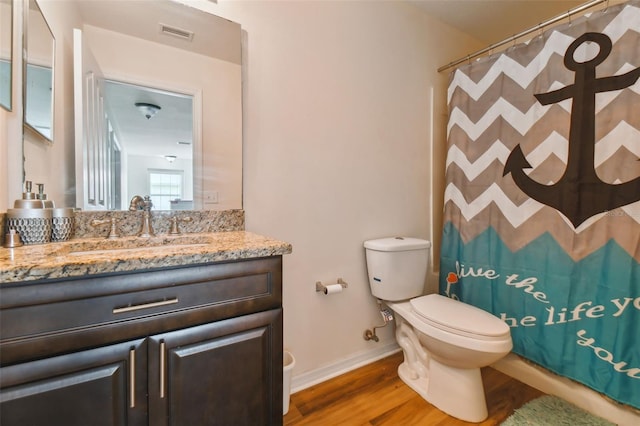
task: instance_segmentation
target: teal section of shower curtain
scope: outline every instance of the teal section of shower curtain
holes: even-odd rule
[[[528,41],[459,68],[452,73],[448,93],[449,113],[443,236],[440,257],[440,293],[479,307],[499,317],[509,325],[514,343],[514,352],[554,372],[570,378],[623,403],[640,409],[640,118],[640,0],[634,0],[598,11],[548,30]]]
[[[557,373],[571,378],[609,396],[618,401],[640,408],[640,352],[637,345],[640,340],[640,264],[612,241],[579,262],[574,262],[548,234],[543,235],[515,253],[504,245],[494,230],[490,228],[464,245],[455,227],[449,222],[445,227],[441,259],[440,293],[474,305],[494,314],[509,324],[514,344],[513,351]]]

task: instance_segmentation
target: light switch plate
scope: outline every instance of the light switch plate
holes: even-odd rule
[[[216,191],[206,191],[205,194],[204,199],[204,203],[207,204],[217,204],[218,202],[218,192]]]

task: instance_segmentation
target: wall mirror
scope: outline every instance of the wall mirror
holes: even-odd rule
[[[191,6],[187,0],[158,0],[150,1],[128,0],[56,0],[48,17],[57,39],[63,39],[73,46],[72,53],[63,58],[72,75],[63,81],[73,83],[57,89],[73,99],[75,135],[70,143],[75,157],[75,207],[87,210],[126,210],[133,195],[151,195],[155,209],[242,209],[242,65],[240,25]],[[48,0],[44,0],[43,9],[49,13]]]
[[[238,24],[172,1],[121,1],[97,0],[76,2],[83,24],[74,34],[74,87],[76,158],[76,205],[85,209],[127,209],[131,198],[136,195],[151,195],[155,209],[241,208],[241,32]]]
[[[46,141],[53,142],[53,138],[54,56],[55,40],[52,32],[36,0],[29,0],[25,23],[25,35],[24,102],[24,123],[26,128],[34,131],[38,135],[42,136]]]
[[[0,0],[0,106],[10,111],[12,108],[12,62],[13,40],[12,36],[13,32],[13,0]]]

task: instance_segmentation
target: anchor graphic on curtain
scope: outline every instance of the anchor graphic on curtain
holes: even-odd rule
[[[640,0],[630,0],[544,31],[540,36],[489,57],[460,66],[451,75],[448,91],[449,112],[443,226],[440,253],[439,293],[490,312],[510,326],[514,353],[556,374],[582,384],[626,406],[640,408],[640,160]]]
[[[568,159],[565,171],[560,180],[550,185],[541,184],[528,177],[523,170],[533,168],[525,157],[519,144],[512,150],[505,165],[503,175],[511,174],[514,182],[521,190],[532,198],[561,212],[577,227],[590,217],[640,200],[640,177],[620,184],[612,184],[604,182],[597,176],[594,165],[595,143],[595,97],[597,93],[624,89],[634,84],[640,76],[640,67],[621,75],[596,78],[596,67],[608,57],[612,49],[611,39],[607,35],[600,33],[588,32],[579,37],[568,47],[564,57],[564,64],[566,68],[575,72],[574,84],[550,92],[534,95],[543,106],[573,98],[569,138]],[[584,43],[595,42],[600,50],[594,58],[585,62],[577,62],[574,58],[575,51]]]

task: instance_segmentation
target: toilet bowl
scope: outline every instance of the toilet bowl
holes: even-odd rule
[[[482,422],[488,414],[480,370],[503,357],[513,349],[509,326],[498,318],[479,308],[436,294],[422,295],[427,272],[429,241],[419,239],[396,237],[369,241],[365,242],[367,266],[372,294],[394,311],[396,322],[396,339],[404,354],[404,359],[398,370],[399,377],[426,400],[447,414],[469,422]]]
[[[508,326],[497,318],[482,310],[436,294],[432,294],[401,303],[387,302],[396,315],[396,340],[403,350],[405,358],[398,371],[401,379],[425,399],[441,410],[453,416],[469,422],[482,422],[488,415],[480,368],[487,366],[505,356],[513,348]],[[422,302],[430,308],[441,308],[446,310],[446,316],[456,317],[456,323],[443,324],[441,319],[432,320],[436,313],[416,310],[416,302]]]

